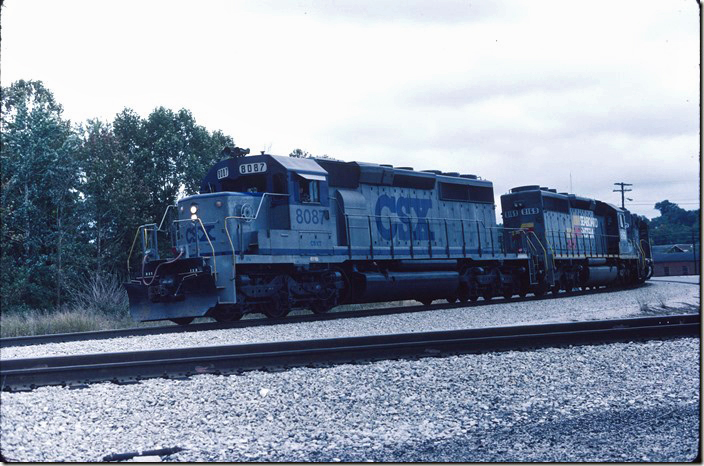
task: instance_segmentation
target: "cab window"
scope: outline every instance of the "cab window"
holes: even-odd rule
[[[315,180],[311,180],[301,179],[299,182],[299,198],[300,202],[307,203],[320,203],[320,196],[319,181]]]

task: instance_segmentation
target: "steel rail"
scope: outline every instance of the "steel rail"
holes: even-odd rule
[[[192,332],[296,323],[398,314],[482,306],[496,304],[514,303],[583,296],[594,294],[627,291],[643,286],[650,286],[646,283],[636,287],[602,288],[595,290],[587,290],[575,291],[570,293],[562,291],[558,294],[549,294],[539,297],[535,296],[504,298],[496,297],[488,301],[482,300],[476,302],[456,303],[442,303],[427,305],[414,305],[354,310],[349,311],[333,310],[325,314],[311,314],[295,315],[277,319],[265,318],[248,318],[238,321],[224,323],[210,322],[190,324],[186,326],[174,325],[143,327],[83,332],[51,334],[0,338],[0,347],[5,348],[15,346],[26,346],[75,341],[81,341],[140,336]]]
[[[663,279],[658,279],[661,277],[651,277],[650,281],[651,280],[656,283],[668,283],[685,284],[690,285],[701,286],[701,283],[699,282],[682,281]]]
[[[91,383],[109,381],[120,383],[132,383],[143,379],[156,377],[181,378],[199,374],[230,374],[244,371],[387,359],[412,358],[447,354],[488,352],[569,345],[597,344],[613,342],[700,336],[701,327],[700,314],[688,314],[641,318],[487,328],[327,339],[157,350],[4,360],[0,362],[0,379],[3,391],[20,391],[48,385],[80,386]]]

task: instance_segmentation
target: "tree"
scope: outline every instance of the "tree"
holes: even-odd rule
[[[327,155],[327,154],[315,156],[306,151],[300,150],[302,149],[297,148],[292,151],[289,155],[289,157],[300,158],[319,158],[333,160],[338,160],[334,158]]]
[[[289,155],[290,157],[299,158],[309,158],[313,157],[311,154],[298,148],[295,148]]]
[[[62,119],[63,108],[55,100],[53,94],[39,81],[20,81],[2,89],[2,147],[0,151],[2,164],[2,236],[3,248],[1,260],[2,276],[0,283],[2,305],[6,308],[22,304],[40,308],[61,305],[68,285],[77,248],[68,233],[74,229],[78,221],[75,211],[71,208],[78,196],[77,162],[74,156],[79,143],[69,121]]]
[[[196,193],[206,171],[217,161],[224,146],[235,146],[232,138],[218,131],[212,133],[196,123],[190,111],[183,109],[176,112],[159,106],[145,119],[126,107],[111,123],[91,120],[76,128],[62,118],[63,109],[41,82],[21,80],[2,90],[2,125],[0,159],[3,169],[0,175],[1,198],[0,202],[2,253],[0,257],[0,300],[3,308],[58,308],[63,304],[69,291],[75,290],[85,283],[86,271],[96,279],[106,273],[124,273],[128,253],[138,226],[149,222],[159,222],[167,206],[173,204],[179,195]]]
[[[195,194],[208,169],[219,160],[221,149],[227,145],[234,145],[232,138],[219,131],[211,133],[196,123],[190,111],[182,109],[177,112],[159,106],[144,120],[131,109],[125,109],[115,117],[112,125],[102,126],[94,122],[89,124],[84,140],[85,161],[88,165],[87,187],[87,198],[92,201],[94,218],[93,239],[96,249],[104,252],[109,261],[94,266],[96,272],[108,266],[108,270],[123,271],[136,229],[142,224],[160,221],[167,207],[175,202],[180,194]],[[107,173],[113,173],[109,178],[105,178]],[[99,214],[105,220],[98,220]],[[95,164],[91,171],[90,163]]]
[[[700,209],[688,211],[667,200],[655,203],[655,209],[659,210],[661,215],[650,221],[650,234],[654,244],[658,245],[662,244],[689,243],[692,241],[692,237],[699,238],[700,226]]]

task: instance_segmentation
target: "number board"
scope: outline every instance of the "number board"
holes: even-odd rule
[[[239,166],[239,174],[249,174],[266,172],[267,166],[265,162],[256,162],[254,163],[244,163]]]
[[[298,208],[295,212],[295,219],[296,223],[301,224],[314,224],[323,225],[326,211],[313,209],[303,208],[304,209]]]

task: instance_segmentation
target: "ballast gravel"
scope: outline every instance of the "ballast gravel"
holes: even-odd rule
[[[344,319],[195,332],[130,337],[102,340],[55,343],[33,346],[1,348],[0,359],[27,358],[103,352],[117,352],[218,345],[225,345],[360,336],[376,334],[408,333],[473,328],[590,320],[615,319],[648,315],[676,313],[685,307],[699,306],[700,288],[691,284],[663,282],[653,280],[636,289],[536,301],[501,303],[499,299],[493,305]],[[684,277],[670,277],[674,280],[680,280]]]
[[[626,461],[681,462],[695,460],[699,447],[700,339],[685,339],[626,343],[378,362],[365,365],[342,365],[326,368],[299,368],[277,373],[249,372],[236,376],[200,375],[184,380],[151,379],[135,385],[94,384],[78,390],[49,386],[25,393],[2,393],[1,417],[2,453],[6,460],[28,462],[65,461],[100,461],[108,454],[176,447],[186,448],[179,453],[150,460],[177,461],[323,461],[327,462],[400,461],[568,461]]]

